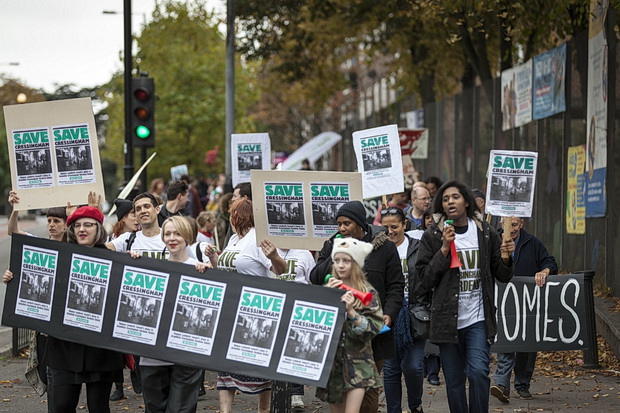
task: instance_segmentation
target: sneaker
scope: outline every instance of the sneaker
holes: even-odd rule
[[[428,378],[427,380],[431,385],[435,385],[436,386],[440,385],[440,382],[438,378]]]
[[[520,399],[527,400],[528,400],[532,399],[532,395],[529,391],[528,389],[520,389],[522,390],[517,389],[517,393],[518,393]]]
[[[303,396],[299,395],[293,395],[291,399],[291,407],[294,408],[304,408],[305,406],[305,404],[303,400]]]
[[[501,403],[506,404],[510,402],[510,395],[508,389],[502,385],[493,385],[490,389],[490,394],[498,399]]]
[[[122,387],[117,387],[110,397],[110,401],[116,401],[120,400],[124,398],[124,392]]]

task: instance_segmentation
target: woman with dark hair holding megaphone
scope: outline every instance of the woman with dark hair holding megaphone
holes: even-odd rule
[[[482,215],[475,210],[476,206],[472,192],[467,186],[457,181],[449,181],[442,185],[433,199],[433,219],[436,224],[427,229],[421,239],[416,266],[421,282],[414,294],[422,294],[433,289],[429,338],[432,343],[438,344],[442,361],[449,405],[451,413],[488,412],[490,383],[489,374],[489,361],[490,347],[495,338],[497,327],[495,318],[494,293],[495,281],[507,282],[513,277],[513,263],[510,255],[514,250],[514,242],[510,239],[502,240],[498,232],[482,219]],[[469,403],[466,394],[466,378],[469,383]],[[461,260],[459,265],[455,255]]]

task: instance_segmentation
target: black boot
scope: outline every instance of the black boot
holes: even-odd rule
[[[124,398],[124,392],[122,383],[115,383],[115,390],[110,397],[110,401],[116,401],[120,400]]]

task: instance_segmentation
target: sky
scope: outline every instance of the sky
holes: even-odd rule
[[[72,83],[78,88],[93,87],[108,82],[113,73],[123,69],[122,55],[123,47],[123,0],[0,0],[0,73],[19,80],[30,88],[51,92],[56,89],[55,84],[62,85]],[[132,0],[132,31],[138,33],[145,20],[149,20],[157,0]],[[207,8],[216,10],[218,14],[225,15],[225,0],[207,0]],[[103,10],[119,12],[117,14],[103,14]],[[9,63],[20,63],[16,67]]]

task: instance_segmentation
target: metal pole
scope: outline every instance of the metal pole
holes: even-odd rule
[[[133,159],[133,148],[131,130],[131,99],[132,61],[132,43],[131,20],[132,16],[131,11],[131,0],[124,0],[124,77],[125,111],[125,141],[124,150],[125,154],[124,179],[126,184],[132,177],[134,172]]]
[[[585,322],[586,335],[585,339],[587,349],[583,351],[584,368],[600,368],[598,353],[598,345],[596,335],[596,316],[594,308],[593,289],[593,279],[595,275],[595,272],[591,270],[585,270],[583,271],[578,271],[575,273],[582,273],[584,277],[584,291],[586,324]]]
[[[226,49],[226,116],[225,139],[225,172],[227,176],[231,176],[231,159],[230,155],[231,141],[231,136],[234,132],[235,118],[235,104],[234,100],[235,92],[235,64],[234,60],[235,42],[235,34],[234,21],[235,17],[234,6],[234,0],[227,0],[227,26]]]

